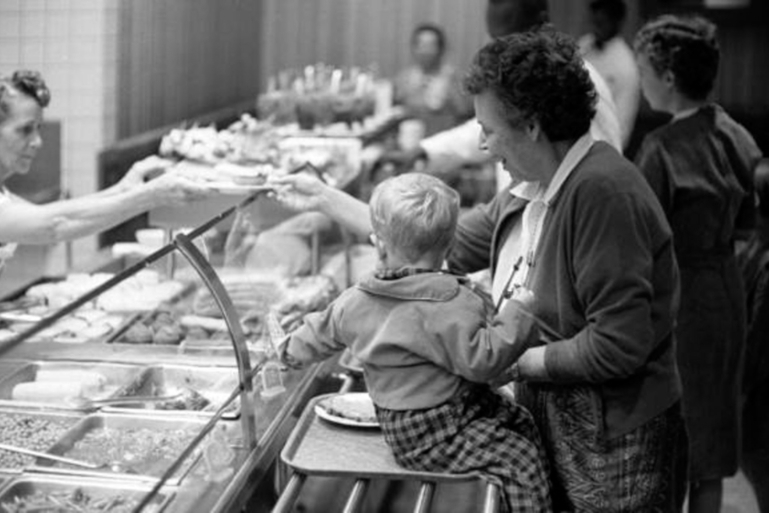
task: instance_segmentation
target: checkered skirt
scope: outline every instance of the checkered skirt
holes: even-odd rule
[[[538,424],[553,472],[552,496],[556,510],[580,513],[614,513],[619,512],[672,513],[681,510],[686,470],[686,436],[679,403],[629,433],[609,439],[604,433],[602,409],[600,399],[591,387],[519,384],[516,389],[516,398],[529,409]]]
[[[538,431],[530,414],[523,407],[509,402],[486,386],[475,385],[453,399],[437,407],[420,410],[390,410],[377,407],[377,416],[386,440],[393,451],[396,461],[407,469],[418,471],[474,474],[500,486],[503,491],[502,502],[508,512],[552,512],[547,462]]]

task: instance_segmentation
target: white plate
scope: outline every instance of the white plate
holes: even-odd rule
[[[203,184],[207,188],[215,190],[220,193],[223,194],[239,195],[252,193],[260,191],[269,191],[274,190],[274,186],[264,185],[243,185],[230,182],[207,182]]]
[[[374,412],[374,405],[368,393],[363,392],[361,393],[348,393],[331,396],[323,399],[316,404],[314,409],[316,414],[323,419],[336,424],[352,427],[371,428],[379,427],[378,421],[361,421],[331,413],[323,406],[333,401],[333,408],[339,411],[343,411],[348,405],[358,411]]]

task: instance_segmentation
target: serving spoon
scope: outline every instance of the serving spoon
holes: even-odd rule
[[[122,473],[137,473],[119,461],[97,464],[67,457],[29,449],[14,446],[6,444],[0,443],[0,450],[4,450],[18,453],[38,458],[50,460],[75,466],[91,470],[101,470],[108,469],[113,472]]]
[[[102,399],[90,399],[82,397],[69,397],[66,401],[72,408],[80,410],[95,410],[103,406],[126,404],[146,404],[160,402],[172,401],[181,398],[183,394],[181,391],[173,395],[157,396],[133,396],[117,397]]]

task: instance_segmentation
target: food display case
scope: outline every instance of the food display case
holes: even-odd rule
[[[260,198],[258,191],[189,232],[180,234],[148,256],[121,260],[113,272],[44,280],[3,299],[0,316],[0,449],[0,510],[15,511],[25,507],[60,507],[62,511],[98,511],[209,512],[242,510],[252,500],[257,487],[274,493],[274,463],[306,403],[315,395],[338,388],[333,373],[336,363],[328,362],[297,371],[280,365],[265,329],[267,311],[295,323],[298,305],[320,308],[334,297],[333,281],[313,276],[290,279],[266,276],[255,279],[241,269],[243,280],[221,279],[225,272],[201,246],[206,232]],[[259,301],[234,302],[228,286],[247,283]],[[177,260],[174,266],[166,265],[171,257]]]

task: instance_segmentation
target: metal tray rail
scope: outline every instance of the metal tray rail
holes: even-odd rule
[[[104,429],[118,432],[138,429],[147,429],[155,431],[168,431],[183,430],[190,433],[190,440],[181,451],[182,453],[206,424],[205,420],[192,418],[182,419],[163,418],[151,415],[125,415],[93,414],[84,418],[69,430],[62,439],[46,452],[67,457],[72,452],[78,442],[92,432]],[[157,462],[156,468],[140,473],[116,472],[106,468],[102,470],[91,470],[83,468],[63,467],[58,463],[40,458],[33,469],[39,472],[78,476],[87,476],[105,479],[117,479],[127,481],[156,482],[175,461],[179,455],[172,455],[165,466]],[[165,482],[170,485],[179,485],[201,455],[197,452],[187,459],[184,465]],[[125,461],[125,465],[130,468],[132,463]],[[121,438],[119,433],[116,438]],[[125,451],[131,451],[130,447]]]
[[[0,407],[42,409],[78,410],[77,405],[64,402],[57,403],[41,401],[21,401],[12,399],[13,388],[19,384],[35,381],[38,371],[43,370],[96,371],[106,377],[106,384],[104,390],[87,399],[100,399],[112,397],[139,375],[142,370],[143,366],[130,364],[101,362],[49,361],[38,361],[29,363],[0,381]]]
[[[24,475],[13,479],[3,484],[0,490],[0,508],[3,502],[11,502],[18,498],[24,498],[32,495],[37,492],[49,494],[60,493],[74,493],[79,490],[94,498],[107,498],[118,494],[132,499],[137,505],[152,489],[151,485],[142,483],[128,482],[120,482],[113,480],[85,479],[81,477],[77,477],[38,475]],[[172,487],[165,487],[159,491],[150,503],[151,507],[143,510],[147,512],[161,513],[172,500],[176,492]],[[133,511],[133,507],[126,507],[123,511]]]
[[[56,411],[33,411],[18,409],[0,408],[0,423],[5,422],[5,418],[12,416],[17,418],[24,417],[35,420],[56,421],[63,421],[71,425],[70,428],[78,424],[84,417],[82,414],[72,412]],[[26,467],[2,467],[0,464],[0,475],[4,474],[17,475],[22,473]],[[4,439],[5,443],[14,444],[14,440]],[[40,448],[42,452],[49,448]]]

